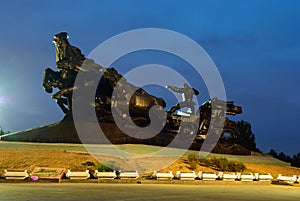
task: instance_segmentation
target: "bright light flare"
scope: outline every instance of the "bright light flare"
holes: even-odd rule
[[[0,105],[5,104],[5,102],[6,102],[4,97],[0,97]]]

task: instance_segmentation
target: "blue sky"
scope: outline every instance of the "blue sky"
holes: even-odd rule
[[[1,1],[0,15],[0,124],[5,130],[16,131],[43,125],[59,120],[64,116],[50,95],[44,92],[41,84],[44,68],[49,67],[55,70],[55,50],[52,41],[53,35],[62,31],[67,31],[70,36],[70,42],[81,49],[86,56],[102,42],[115,35],[132,29],[153,27],[173,30],[185,35],[199,43],[209,54],[219,70],[225,85],[228,99],[243,107],[244,113],[233,119],[243,119],[251,123],[260,149],[267,152],[270,148],[290,154],[294,154],[299,152],[300,133],[298,127],[300,123],[300,97],[299,90],[300,56],[300,2],[296,0],[279,1],[257,0],[231,0],[219,1],[215,0],[159,1],[131,0],[107,1],[28,1]],[[143,59],[133,56],[115,63],[115,67],[121,72],[134,65],[142,64]],[[159,59],[168,64],[180,65],[175,60]],[[198,97],[204,101],[206,97]]]

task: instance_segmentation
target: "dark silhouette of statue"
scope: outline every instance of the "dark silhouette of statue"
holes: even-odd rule
[[[242,113],[242,108],[239,106],[235,106],[233,101],[226,102],[215,98],[205,101],[199,108],[195,115],[195,104],[193,101],[193,97],[200,94],[197,90],[184,83],[182,88],[178,88],[173,86],[167,86],[167,88],[177,93],[181,93],[183,101],[170,108],[166,116],[167,120],[161,132],[155,137],[147,139],[136,139],[123,134],[117,127],[112,114],[114,110],[124,121],[127,127],[127,121],[132,120],[136,125],[144,127],[157,119],[150,119],[150,111],[155,113],[157,117],[165,115],[164,110],[166,103],[162,98],[159,98],[148,93],[142,88],[135,86],[130,83],[113,67],[107,68],[95,63],[93,60],[87,58],[81,53],[80,49],[71,45],[68,40],[68,35],[65,31],[55,35],[53,41],[55,43],[56,55],[56,71],[49,68],[44,70],[43,87],[47,93],[53,93],[54,88],[59,90],[52,95],[61,109],[67,115],[64,117],[72,117],[72,100],[81,100],[85,96],[80,96],[78,92],[82,89],[87,89],[86,93],[95,93],[89,89],[96,89],[95,98],[89,105],[95,108],[98,122],[109,132],[105,133],[110,136],[109,139],[114,143],[143,143],[163,146],[168,145],[181,128],[182,130],[182,140],[191,140],[190,135],[197,135],[195,140],[203,140],[212,124],[219,126],[215,121],[221,120],[225,120],[225,125],[220,125],[219,130],[223,129],[223,133],[230,133],[234,134],[236,132],[236,123],[228,119],[225,115],[233,115]],[[186,108],[190,109],[190,117],[174,114],[175,110]],[[79,72],[83,74],[84,80],[82,85],[74,86],[76,77]],[[66,118],[61,123],[65,123],[73,118]],[[129,115],[125,114],[129,107]],[[153,106],[161,106],[155,108],[151,110]],[[190,137],[185,139],[185,135]],[[69,138],[64,142],[69,142]],[[226,109],[222,108],[226,105]]]
[[[64,113],[67,113],[71,107],[72,93],[74,89],[74,82],[77,74],[84,60],[84,56],[79,49],[75,47],[70,45],[68,41],[68,36],[66,32],[62,32],[55,35],[53,41],[55,43],[56,51],[56,66],[59,71],[54,71],[48,67],[44,72],[43,86],[46,92],[52,93],[54,87],[60,90],[51,97],[56,99],[57,103]]]
[[[132,97],[123,100],[118,99],[119,105],[130,103],[129,105],[132,115],[141,115],[148,116],[149,109],[154,105],[160,105],[164,108],[166,104],[162,98],[158,98],[147,93],[146,91],[127,82],[123,76],[119,74],[117,70],[113,68],[105,68],[98,64],[97,64],[92,60],[87,58],[81,53],[80,49],[71,45],[68,40],[68,35],[65,31],[55,35],[53,41],[55,43],[56,53],[56,63],[57,71],[48,68],[44,71],[43,86],[47,93],[53,93],[53,88],[57,88],[60,90],[53,95],[52,94],[52,99],[56,99],[57,103],[64,113],[68,113],[72,107],[72,97],[76,88],[74,84],[77,75],[79,71],[86,74],[87,79],[85,83],[85,87],[91,86],[91,84],[97,84],[97,89],[95,97],[95,102],[89,104],[97,110],[99,114],[106,114],[110,112],[111,106],[112,94],[118,82],[121,80],[122,89],[119,95],[122,97],[126,97],[126,93],[134,92]],[[97,83],[93,75],[95,74],[101,75],[101,80]]]
[[[184,83],[183,86],[183,88],[179,88],[172,86],[167,86],[165,87],[173,91],[178,93],[182,93],[183,102],[177,103],[175,106],[171,107],[168,113],[172,114],[173,113],[177,110],[181,108],[182,108],[186,107],[191,109],[191,114],[194,114],[194,107],[195,103],[192,100],[194,95],[199,95],[199,93],[196,89],[192,88],[186,83]]]

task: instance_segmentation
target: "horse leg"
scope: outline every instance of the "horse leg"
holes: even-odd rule
[[[53,82],[57,81],[59,78],[58,72],[56,72],[49,68],[45,69],[44,73],[43,84],[42,82],[45,91],[48,93],[52,93],[53,91],[53,87],[52,89],[53,83]]]
[[[69,108],[65,107],[67,106],[64,106],[68,104],[68,100],[65,98],[59,98],[61,99],[57,99],[57,103],[62,110],[65,114],[69,111]]]
[[[76,91],[76,87],[71,87],[69,88],[63,89],[53,95],[52,98],[56,99],[59,106],[63,111],[65,113],[66,113],[71,109],[72,105],[72,93],[75,89]],[[66,98],[62,98],[63,94]],[[68,107],[68,108],[64,106],[67,105]]]
[[[63,95],[66,96],[69,94],[71,94],[75,87],[69,87],[71,88],[66,88],[59,91],[52,96],[53,99],[57,99],[58,100],[59,98],[60,100]]]

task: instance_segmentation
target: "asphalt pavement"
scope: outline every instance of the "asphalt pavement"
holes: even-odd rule
[[[138,200],[145,201],[158,200],[163,201],[176,200],[195,201],[193,200],[210,201],[218,200],[227,201],[300,201],[300,187],[269,185],[232,185],[228,184],[192,185],[160,184],[87,184],[79,183],[75,184],[69,183],[18,183],[14,184],[6,183],[2,183],[0,186],[0,201],[57,201],[62,200],[79,201],[114,200],[125,201]]]

